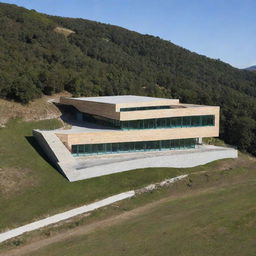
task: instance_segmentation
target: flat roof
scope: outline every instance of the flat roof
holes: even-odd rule
[[[143,96],[127,95],[122,95],[118,96],[110,96],[92,97],[88,97],[72,98],[72,99],[84,101],[89,101],[102,103],[115,104],[137,103],[151,102],[158,101],[158,102],[162,100],[166,101],[167,100],[171,102],[172,100],[177,101],[177,99],[160,98]]]

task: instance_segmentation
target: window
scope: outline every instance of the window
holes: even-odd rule
[[[200,126],[201,122],[200,123],[201,119],[200,116],[192,116],[191,119],[191,126],[195,127]]]
[[[182,126],[185,127],[190,127],[191,125],[191,117],[187,116],[185,116],[184,118],[183,116],[182,122]]]
[[[122,121],[110,119],[107,118],[94,116],[95,115],[84,114],[84,120],[97,124],[110,127],[117,128],[125,130],[134,129],[148,129],[171,128],[175,128],[192,127],[211,126],[215,126],[215,115],[191,116],[172,117],[166,118],[158,118],[152,119],[136,120]]]
[[[165,109],[169,109],[172,107],[170,106],[146,106],[144,107],[140,107],[124,108],[120,108],[120,112],[136,111],[152,110]]]
[[[172,140],[150,141],[134,142],[112,143],[94,144],[76,145],[72,145],[72,154],[75,156],[99,154],[121,153],[125,152],[148,151],[164,150],[173,149],[177,149],[194,148],[197,141],[198,140],[193,138],[191,139],[180,139]]]

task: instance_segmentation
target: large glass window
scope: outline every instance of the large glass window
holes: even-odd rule
[[[201,121],[201,117],[199,116],[192,116],[191,119],[191,126],[196,126],[194,127],[200,126],[201,122],[199,121]]]
[[[152,119],[136,120],[122,121],[105,118],[87,114],[83,114],[83,120],[97,124],[106,126],[125,130],[136,129],[148,129],[171,128],[195,127],[208,126],[215,126],[215,115],[191,116],[172,117],[168,118],[158,118]]]
[[[191,118],[188,116],[184,116],[182,119],[182,123],[183,127],[190,127],[191,125]]]
[[[155,151],[164,150],[177,149],[194,148],[197,142],[197,138],[193,138],[189,139],[180,139],[172,140],[150,141],[132,142],[114,143],[94,144],[76,145],[72,145],[72,154],[75,156],[89,155],[96,154],[103,154],[120,153],[140,151]]]

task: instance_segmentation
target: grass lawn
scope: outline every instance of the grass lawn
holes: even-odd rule
[[[21,120],[11,120],[5,128],[0,128],[0,231],[22,225],[45,216],[50,215],[103,198],[111,195],[140,187],[155,182],[159,181],[182,174],[196,171],[223,168],[223,164],[235,163],[235,160],[224,160],[215,162],[207,165],[189,169],[159,168],[155,168],[132,171],[71,183],[61,175],[42,157],[32,145],[35,144],[32,136],[32,129],[50,129],[59,127],[61,125],[59,121],[55,120],[50,120],[29,122],[25,122]]]
[[[153,199],[157,204],[142,211],[131,214],[129,218],[105,227],[100,227],[86,235],[73,235],[60,242],[54,243],[26,255],[46,256],[44,255],[59,256],[65,255],[72,256],[82,255],[87,256],[107,255],[116,256],[132,256],[136,255],[159,256],[173,255],[192,256],[214,256],[218,255],[225,256],[256,256],[256,174],[255,169],[248,169],[238,168],[230,171],[225,170],[211,174],[194,174],[190,175],[192,187],[189,188],[182,182],[176,186],[140,196],[132,200],[121,202],[120,207],[135,208]],[[174,195],[174,197],[164,201],[159,201],[163,196]],[[114,212],[112,207],[109,213]],[[86,225],[80,229],[86,229]],[[105,212],[101,209],[100,213]]]

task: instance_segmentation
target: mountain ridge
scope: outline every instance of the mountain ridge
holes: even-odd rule
[[[248,67],[244,70],[255,71],[256,71],[256,65],[254,65],[252,66]]]

